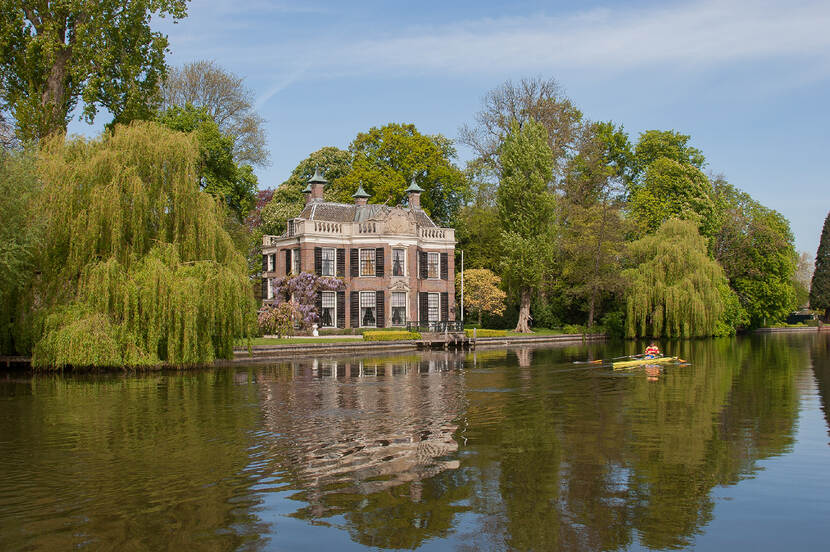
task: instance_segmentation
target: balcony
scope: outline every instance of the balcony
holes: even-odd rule
[[[401,236],[399,228],[394,226],[388,228],[385,221],[338,222],[298,219],[288,220],[286,231],[280,236],[263,236],[263,246],[267,247],[280,245],[280,242],[286,238],[296,238],[302,236],[309,238],[322,237],[334,237],[343,239],[390,236]],[[416,235],[422,243],[444,246],[455,244],[454,229],[433,227],[416,227]]]

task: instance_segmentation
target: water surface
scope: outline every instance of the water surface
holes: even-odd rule
[[[0,376],[0,550],[307,550],[330,549],[508,550],[823,549],[830,534],[830,450],[828,432],[830,389],[830,335],[792,334],[662,344],[666,352],[688,359],[690,364],[620,371],[572,362],[634,353],[635,343],[390,356],[320,358],[184,373],[26,376],[11,374]]]

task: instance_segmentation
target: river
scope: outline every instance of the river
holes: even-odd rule
[[[619,342],[560,348],[525,348],[358,357],[328,357],[185,372],[137,374],[36,375],[0,374],[0,550],[363,550],[367,549],[474,550],[788,550],[825,550],[830,536],[830,333],[778,335],[663,343],[665,352],[683,357],[689,364],[621,371],[573,362],[631,354],[636,344]]]

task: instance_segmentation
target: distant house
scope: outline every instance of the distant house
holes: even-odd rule
[[[323,201],[323,190],[327,181],[316,171],[305,190],[306,204],[299,216],[287,221],[287,231],[281,236],[263,236],[263,295],[265,303],[275,299],[270,279],[303,272],[342,278],[347,286],[345,292],[322,292],[316,301],[322,328],[404,327],[413,322],[429,323],[455,321],[454,255],[455,241],[453,229],[438,227],[420,207],[420,194],[424,191],[413,182],[408,189],[408,207],[368,204],[369,195],[360,186],[354,196],[353,205]]]

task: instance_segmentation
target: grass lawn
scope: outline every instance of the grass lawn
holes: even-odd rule
[[[290,344],[316,344],[362,342],[362,336],[345,336],[349,338],[339,337],[299,338],[263,338],[265,337],[252,338],[251,342],[253,346],[281,345]],[[246,340],[238,340],[235,346],[242,347],[247,347]]]

